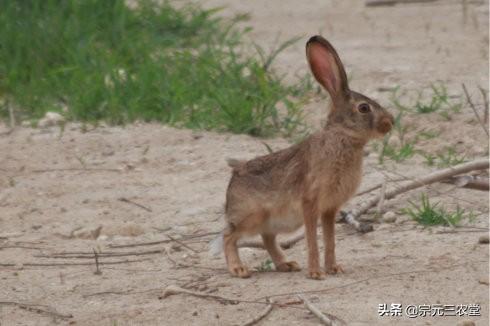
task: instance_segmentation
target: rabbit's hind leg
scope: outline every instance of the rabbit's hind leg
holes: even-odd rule
[[[269,253],[275,266],[277,271],[283,272],[287,272],[300,271],[301,269],[298,263],[294,261],[287,261],[283,252],[276,240],[276,234],[262,234],[263,243],[265,247]]]

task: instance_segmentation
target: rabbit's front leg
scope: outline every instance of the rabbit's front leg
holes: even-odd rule
[[[322,221],[323,235],[325,250],[325,271],[329,274],[336,274],[340,272],[344,272],[341,266],[336,264],[335,249],[335,217],[337,210],[328,210],[322,214]]]
[[[321,270],[319,262],[319,253],[317,241],[317,224],[319,215],[317,201],[315,200],[303,200],[303,211],[305,226],[305,233],[307,242],[308,252],[308,273],[309,278],[320,280],[325,278],[325,273]]]

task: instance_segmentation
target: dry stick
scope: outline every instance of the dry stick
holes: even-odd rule
[[[303,301],[304,304],[306,308],[316,316],[321,322],[324,325],[330,326],[347,325],[344,321],[337,317],[329,314],[325,314],[323,313],[315,306],[303,296],[298,294],[298,298]]]
[[[152,212],[152,209],[145,206],[141,204],[135,202],[129,199],[122,197],[118,199],[119,201],[128,203],[132,204],[149,212]]]
[[[467,101],[472,109],[477,119],[487,136],[489,136],[489,132],[484,123],[481,119],[473,103],[466,87],[464,83],[462,85]]]
[[[264,318],[272,311],[274,306],[270,299],[267,298],[266,300],[269,304],[267,306],[260,314],[253,318],[241,325],[244,326],[250,326],[254,325]]]
[[[168,239],[163,240],[149,242],[145,242],[130,244],[125,244],[119,245],[109,244],[108,246],[111,248],[126,248],[142,246],[149,246],[171,242],[176,240]],[[193,235],[185,236],[184,235],[183,240],[186,240],[201,237],[212,235],[217,235],[222,232],[209,232],[209,233]]]
[[[34,257],[43,258],[66,259],[93,259],[93,252],[65,252],[63,253],[57,253],[49,255],[34,255]],[[164,252],[164,249],[160,249],[158,250],[147,251],[137,252],[124,252],[120,253],[114,252],[97,253],[98,257],[115,257],[136,256],[156,254],[160,254]]]
[[[9,267],[24,266],[31,267],[41,267],[62,266],[91,266],[94,264],[92,263],[16,263],[18,264],[12,263],[0,263],[0,267]],[[140,259],[138,260],[127,260],[123,261],[105,262],[99,262],[99,265],[109,265],[122,264],[140,262],[147,261],[151,259]]]
[[[119,169],[105,168],[58,168],[54,169],[48,168],[50,169],[38,169],[32,170],[29,172],[36,173],[54,172],[65,171],[94,171],[113,172],[119,172],[123,171]]]
[[[144,242],[131,244],[127,244],[119,245],[109,244],[108,247],[113,248],[125,248],[143,246],[148,246],[166,243],[172,242],[173,241],[169,239],[165,239],[165,240],[156,241],[148,242]]]
[[[475,176],[471,175],[466,175],[462,176],[456,176],[442,182],[453,184],[461,188],[461,187],[466,188],[485,191],[489,191],[490,190],[489,179]]]
[[[468,200],[463,198],[459,196],[451,195],[449,192],[454,190],[456,188],[453,188],[443,192],[436,189],[430,185],[427,185],[427,188],[432,191],[439,195],[449,197],[457,201],[459,201],[467,203],[474,206],[479,206],[479,204],[474,201]],[[402,175],[401,174],[395,171],[390,171],[393,173],[398,175]],[[408,179],[412,181],[416,179],[407,177]]]
[[[486,159],[479,159],[471,162],[465,163],[448,168],[431,173],[425,176],[414,180],[408,183],[385,193],[385,199],[388,200],[393,198],[396,196],[408,191],[436,182],[447,179],[456,175],[470,172],[476,170],[489,169],[489,160],[485,158]],[[348,224],[352,225],[360,232],[364,233],[369,230],[362,229],[368,226],[371,230],[373,225],[366,224],[362,224],[356,220],[359,216],[365,213],[371,208],[377,204],[380,199],[380,195],[379,195],[365,202],[350,212],[345,212],[341,211],[341,218],[346,220]],[[284,244],[288,248],[305,237],[303,232],[281,243],[281,247],[285,248]],[[263,248],[263,244],[256,241],[247,241],[239,244],[239,247]]]
[[[95,249],[93,249],[94,259],[95,257],[96,271],[93,273],[96,275],[101,275],[102,273],[99,268],[98,254]]]
[[[163,299],[168,297],[169,296],[177,294],[186,294],[197,297],[204,298],[209,298],[214,299],[222,303],[238,304],[239,301],[234,299],[226,298],[221,296],[209,294],[202,293],[185,289],[175,285],[170,285],[165,288],[165,289],[163,293],[159,298],[159,299]]]
[[[72,318],[74,317],[70,314],[62,314],[56,311],[55,309],[45,305],[23,303],[10,301],[0,301],[0,306],[5,305],[17,306],[18,307],[25,310],[43,314],[46,314],[51,316],[55,318],[66,319]]]
[[[188,249],[197,254],[199,252],[197,251],[184,243],[181,241],[172,237],[173,236],[168,235],[167,236],[171,241],[175,242],[180,245]]]
[[[377,189],[382,187],[384,183],[385,182],[381,183],[380,183],[373,186],[364,190],[358,192],[355,196],[360,196],[373,191]],[[394,182],[405,181],[408,179],[404,178],[398,178],[400,179],[384,180],[387,181]]]
[[[377,212],[380,216],[382,213],[382,211],[384,207],[385,196],[386,190],[386,180],[384,180],[382,184],[382,186],[380,192],[380,199],[377,205]]]
[[[488,119],[489,117],[489,108],[488,93],[486,90],[481,87],[479,87],[479,89],[482,95],[484,103],[484,121],[485,125],[488,125],[489,121]]]
[[[393,6],[398,4],[417,3],[424,3],[435,2],[439,0],[366,0],[365,2],[365,6],[369,7],[386,6]]]
[[[216,300],[221,303],[225,304],[227,303],[235,305],[239,303],[249,303],[267,305],[282,306],[279,304],[277,304],[270,301],[263,301],[268,298],[263,298],[260,300],[252,300],[232,299],[224,297],[217,295],[208,294],[196,291],[184,289],[176,285],[168,285],[165,289],[162,295],[157,298],[163,299],[168,297],[172,295],[181,294],[185,294],[201,298],[208,299],[212,299]],[[296,309],[303,309],[305,308],[296,307],[289,305],[284,306],[284,307]]]

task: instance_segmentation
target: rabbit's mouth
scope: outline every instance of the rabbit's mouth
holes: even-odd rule
[[[386,118],[382,118],[380,122],[379,122],[377,126],[377,130],[380,134],[384,135],[389,132],[390,132],[393,126],[393,119],[388,117],[384,117]]]

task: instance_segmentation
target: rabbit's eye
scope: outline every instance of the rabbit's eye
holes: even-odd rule
[[[358,111],[361,113],[369,113],[371,110],[370,105],[366,103],[361,103],[358,107]]]

